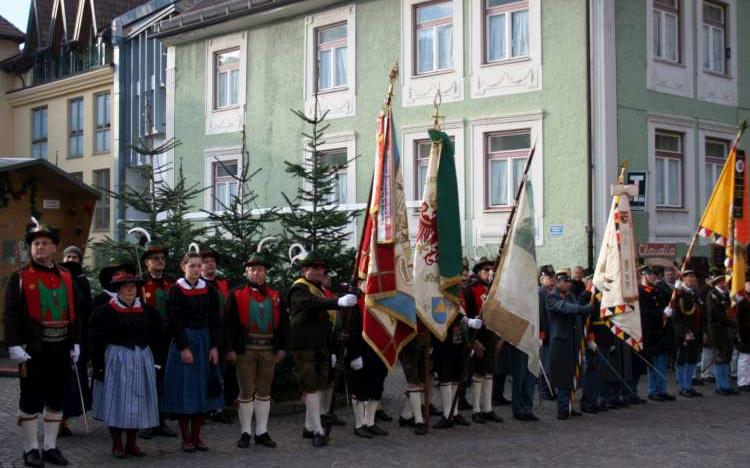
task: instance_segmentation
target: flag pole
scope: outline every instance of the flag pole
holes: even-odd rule
[[[690,261],[701,229],[700,222],[694,233],[683,261],[680,270],[680,274],[684,273],[687,265]],[[747,120],[742,120],[739,125],[739,129],[732,146],[732,149],[736,150],[748,126]],[[672,295],[670,301],[670,305],[674,304],[677,292],[677,288],[673,288]]]

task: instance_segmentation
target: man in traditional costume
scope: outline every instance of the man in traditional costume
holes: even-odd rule
[[[69,463],[56,444],[65,401],[65,387],[71,367],[71,360],[76,363],[80,356],[79,333],[76,314],[77,310],[75,280],[68,270],[57,265],[53,260],[59,241],[57,232],[33,219],[33,227],[26,233],[25,241],[30,250],[31,262],[13,273],[9,279],[5,294],[5,337],[10,357],[19,366],[20,384],[20,395],[18,423],[23,435],[23,459],[26,466],[41,467],[46,463],[63,466]],[[44,436],[43,453],[40,453],[37,436],[38,418],[44,411]]]
[[[665,310],[665,314],[672,319],[677,349],[676,372],[681,396],[688,398],[703,396],[693,388],[692,380],[695,369],[700,358],[700,341],[703,335],[703,303],[699,295],[697,287],[697,278],[694,270],[685,270],[681,276],[681,280],[676,283],[674,299]]]
[[[472,343],[473,351],[473,371],[471,388],[472,396],[472,421],[481,425],[487,422],[502,422],[502,420],[493,410],[492,402],[493,376],[496,364],[497,349],[499,337],[484,325],[477,331],[476,340]],[[472,318],[482,318],[481,310],[491,284],[494,267],[494,262],[482,256],[472,268],[473,275],[470,277],[468,286],[463,290],[462,299],[464,309],[467,317]]]
[[[714,361],[715,389],[716,393],[723,396],[736,395],[740,393],[733,388],[730,377],[730,364],[732,357],[737,328],[737,322],[730,315],[732,305],[724,274],[720,273],[708,278],[711,289],[707,292],[705,301],[706,313],[706,320],[708,327],[709,344],[714,350]]]
[[[226,361],[236,364],[237,373],[234,379],[239,382],[239,416],[241,428],[241,436],[236,445],[240,448],[248,448],[254,433],[254,444],[269,447],[275,447],[276,443],[269,435],[267,425],[270,412],[272,382],[276,363],[284,359],[286,353],[289,322],[288,315],[283,298],[277,290],[269,286],[266,282],[270,262],[260,254],[253,254],[246,263],[246,283],[231,290],[224,308],[223,333],[223,347],[228,351]],[[254,432],[252,422],[255,416]]]
[[[644,355],[656,369],[649,368],[647,372],[648,378],[648,399],[655,401],[674,401],[675,397],[667,392],[667,382],[664,377],[667,373],[669,358],[673,351],[673,331],[668,317],[664,316],[664,310],[668,304],[669,296],[665,295],[665,290],[658,286],[658,277],[651,266],[647,265],[641,268],[641,283],[639,287],[639,300],[643,331]]]
[[[339,298],[327,298],[322,288],[322,283],[326,269],[326,261],[314,251],[304,256],[299,263],[303,275],[293,283],[288,293],[288,301],[291,319],[289,347],[292,353],[296,372],[303,390],[306,409],[306,420],[303,432],[303,437],[312,439],[313,446],[320,447],[327,444],[330,427],[324,429],[321,420],[321,393],[328,387],[331,369],[335,364],[336,356],[330,352],[333,335],[329,312],[340,307],[352,307],[357,305],[357,297],[353,294],[347,294]]]
[[[147,246],[145,251],[140,259],[146,268],[144,275],[145,283],[143,287],[143,303],[157,310],[162,320],[167,321],[167,302],[169,291],[175,283],[174,279],[165,273],[167,249],[155,244]],[[154,345],[152,351],[157,368],[157,385],[160,396],[160,408],[162,400],[164,384],[164,375],[169,347],[171,338],[166,328],[161,337]],[[139,436],[145,439],[149,439],[156,435],[167,437],[177,437],[177,432],[166,425],[165,414],[161,413],[159,426],[153,428],[140,431]]]

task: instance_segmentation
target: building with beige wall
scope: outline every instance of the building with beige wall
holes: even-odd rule
[[[114,110],[114,76],[111,20],[145,1],[143,0],[116,0],[105,2],[95,2],[88,0],[32,0],[23,51],[0,63],[3,73],[2,89],[4,97],[0,110],[2,121],[0,155],[43,158],[92,186],[109,191],[117,177],[116,151],[113,142],[113,129],[118,115]],[[113,234],[114,212],[111,208],[112,200],[103,196],[95,205],[89,242]]]

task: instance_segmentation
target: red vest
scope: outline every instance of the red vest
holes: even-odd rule
[[[110,300],[109,304],[112,308],[114,310],[119,313],[128,314],[140,314],[144,312],[144,309],[140,302],[136,305],[129,307],[127,307],[121,304],[115,296]]]
[[[161,316],[164,316],[166,312],[166,305],[168,292],[174,283],[170,279],[165,276],[161,277],[161,281],[153,279],[148,273],[146,276],[147,281],[143,287],[144,295],[144,302],[148,305],[155,308]],[[163,296],[163,300],[160,304],[157,300],[157,293],[160,289]]]
[[[468,288],[473,297],[475,306],[477,310],[471,312],[476,315],[471,315],[471,317],[477,317],[481,316],[481,309],[483,304],[486,299],[488,291],[488,287],[484,284],[480,282],[476,282]],[[462,296],[462,305],[469,316],[469,312],[466,308],[465,300]]]
[[[50,322],[54,321],[49,310],[42,311],[42,300],[39,288],[40,285],[48,289],[57,290],[64,284],[67,298],[67,305],[62,316],[59,321],[63,325],[75,321],[75,303],[72,274],[67,270],[58,266],[57,273],[51,271],[37,270],[31,264],[19,272],[28,315],[33,320],[39,323]]]
[[[221,296],[223,302],[228,296],[230,289],[231,289],[228,280],[224,278],[216,278],[213,282]]]
[[[264,295],[261,291],[248,285],[235,290],[234,294],[237,305],[237,311],[240,323],[247,329],[249,329],[250,315],[250,305],[251,301],[262,303],[266,300],[266,297],[270,297],[271,301],[274,321],[274,329],[278,328],[280,317],[280,295],[274,288],[266,287],[268,295]]]

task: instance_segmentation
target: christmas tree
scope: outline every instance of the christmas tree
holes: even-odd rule
[[[350,281],[355,253],[355,249],[347,245],[350,237],[357,235],[350,230],[351,223],[356,216],[356,212],[343,209],[340,205],[342,195],[339,183],[339,179],[350,161],[336,153],[326,153],[319,149],[324,143],[324,133],[330,126],[324,122],[328,111],[321,112],[317,92],[311,116],[302,111],[291,110],[297,117],[302,120],[307,128],[302,134],[306,141],[304,150],[305,156],[302,162],[285,161],[285,171],[295,177],[299,182],[294,199],[282,192],[289,209],[279,212],[278,216],[283,229],[282,234],[286,248],[296,243],[303,245],[309,251],[316,251],[326,259],[335,282]],[[286,284],[290,284],[294,272],[287,270]]]
[[[100,256],[109,262],[138,264],[140,259],[132,241],[126,238],[127,231],[134,227],[141,227],[150,233],[154,243],[166,247],[168,251],[166,273],[173,275],[181,275],[179,264],[181,257],[188,249],[190,242],[196,241],[203,236],[205,228],[194,223],[186,216],[191,209],[192,203],[204,190],[196,184],[188,186],[182,170],[181,161],[176,170],[174,184],[170,185],[164,179],[165,174],[173,168],[170,163],[156,164],[157,156],[171,152],[180,145],[178,141],[171,139],[160,145],[154,147],[152,135],[144,138],[139,138],[130,147],[135,153],[145,156],[149,163],[132,168],[139,182],[125,185],[117,191],[105,191],[102,196],[108,196],[120,202],[127,212],[137,212],[138,219],[123,219],[118,222],[116,239],[106,236],[103,240],[91,244],[96,256]]]
[[[230,194],[230,201],[226,204],[217,198],[216,202],[219,209],[214,211],[202,210],[207,216],[212,234],[206,241],[209,246],[221,256],[219,267],[223,274],[234,281],[244,277],[244,263],[256,250],[259,243],[265,234],[267,223],[275,220],[276,214],[276,208],[261,209],[256,202],[258,195],[250,186],[252,180],[262,169],[251,171],[249,153],[246,146],[246,135],[244,127],[242,133],[242,153],[241,166],[238,171],[217,160],[221,170],[236,181],[236,192]]]

